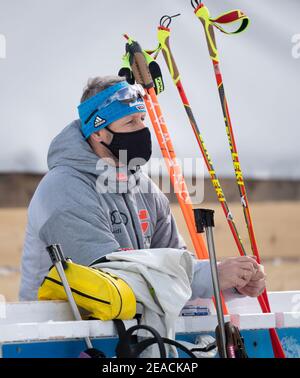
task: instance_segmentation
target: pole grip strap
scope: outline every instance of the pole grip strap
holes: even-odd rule
[[[241,10],[232,10],[221,15],[216,18],[211,18],[209,19],[212,24],[222,32],[229,35],[233,34],[237,34],[242,32],[246,30],[249,25],[250,21],[248,16],[244,14]],[[232,31],[227,31],[222,27],[219,24],[223,25],[236,23],[240,21],[240,24],[236,30]]]
[[[224,33],[229,35],[241,33],[243,31],[248,27],[249,23],[249,19],[241,10],[236,10],[230,11],[221,15],[216,18],[211,18],[210,13],[208,9],[205,5],[201,3],[195,10],[196,15],[203,25],[205,32],[206,37],[209,51],[211,59],[216,62],[219,62],[219,58],[214,31],[214,27]],[[227,31],[220,25],[226,25],[230,24],[240,22],[239,26],[236,30],[232,31]]]
[[[195,10],[196,15],[204,24],[208,24],[214,26],[222,32],[229,35],[236,34],[243,32],[248,27],[250,22],[249,17],[245,13],[238,9],[232,10],[222,14],[216,18],[212,18],[208,9],[205,5],[201,3]],[[224,25],[233,24],[238,22],[240,23],[236,30],[232,31],[228,31],[218,24]]]

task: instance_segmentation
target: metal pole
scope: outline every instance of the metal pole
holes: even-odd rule
[[[226,337],[224,315],[222,305],[220,289],[217,267],[217,263],[215,249],[213,234],[214,220],[214,211],[207,209],[194,209],[195,219],[197,230],[197,232],[202,233],[205,229],[207,241],[208,250],[209,254],[212,279],[214,294],[216,305],[216,309],[219,327],[220,333],[221,351],[220,355],[224,358],[228,358],[227,354],[226,345]]]
[[[212,279],[213,284],[214,294],[216,305],[216,309],[218,320],[220,330],[221,340],[221,347],[224,358],[227,358],[226,341],[225,325],[221,299],[219,281],[217,269],[217,263],[216,259],[214,241],[213,236],[212,227],[206,227],[206,235],[210,260]]]
[[[79,321],[83,319],[82,318],[74,298],[70,287],[66,277],[64,269],[68,268],[67,267],[66,260],[61,249],[60,245],[56,244],[50,246],[46,248],[53,263],[56,268],[59,275],[65,291],[75,319]],[[93,346],[89,337],[85,337],[84,339],[88,349],[93,349]]]

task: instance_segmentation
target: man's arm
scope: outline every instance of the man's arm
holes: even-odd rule
[[[221,289],[222,289],[226,298],[231,299],[243,295],[258,296],[265,286],[265,279],[256,273],[259,268],[257,262],[250,257],[242,256],[243,257],[228,258],[218,264],[219,277]],[[173,215],[171,214],[169,202],[164,194],[159,193],[157,209],[158,219],[150,248],[187,248],[178,230]],[[209,260],[196,260],[194,267],[194,273],[192,285],[192,300],[198,297],[203,298],[210,298],[213,294],[213,289],[210,264]],[[238,292],[233,289],[238,287]]]
[[[218,273],[220,288],[223,292],[225,299],[229,300],[244,295],[254,297],[259,296],[265,288],[265,275],[262,266],[258,264],[252,256],[229,257],[218,263]],[[192,300],[198,297],[203,298],[207,298],[213,296],[213,291],[212,280],[209,261],[204,260],[202,261],[197,261],[194,268],[194,275],[192,285]]]

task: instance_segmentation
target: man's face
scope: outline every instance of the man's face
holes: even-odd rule
[[[117,133],[129,133],[138,131],[146,128],[147,127],[144,122],[145,120],[146,114],[144,111],[139,113],[134,113],[130,115],[124,117],[114,122],[109,125],[109,129]],[[94,151],[99,157],[112,157],[111,152],[101,143],[103,142],[108,145],[110,145],[113,139],[113,135],[110,131],[104,128],[96,132],[91,135],[88,140]]]
[[[110,124],[109,127],[113,132],[122,133],[134,132],[142,129],[146,127],[147,127],[144,122],[144,121],[146,117],[146,113],[135,113],[130,115],[129,115],[122,118]],[[113,134],[112,134],[105,128],[94,134],[98,134],[101,140],[107,144],[110,144],[113,138]]]
[[[119,133],[132,132],[140,130],[146,127],[144,123],[145,117],[146,117],[146,113],[136,113],[129,115],[122,118],[110,124],[109,128],[113,131]],[[103,130],[107,132],[104,128]]]

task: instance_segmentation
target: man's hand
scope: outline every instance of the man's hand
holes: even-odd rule
[[[261,290],[263,291],[262,286],[265,277],[260,268],[260,265],[256,262],[254,258],[247,256],[243,256],[239,257],[234,257],[228,258],[218,263],[218,272],[221,290],[225,290],[231,288],[236,288],[241,294],[255,296],[257,296],[253,294]],[[247,291],[247,294],[243,292],[242,293],[243,289]]]
[[[262,294],[265,289],[266,285],[266,275],[264,274],[263,267],[259,264],[259,269],[246,286],[242,287],[236,286],[236,288],[238,292],[244,295],[252,297],[257,297]]]

